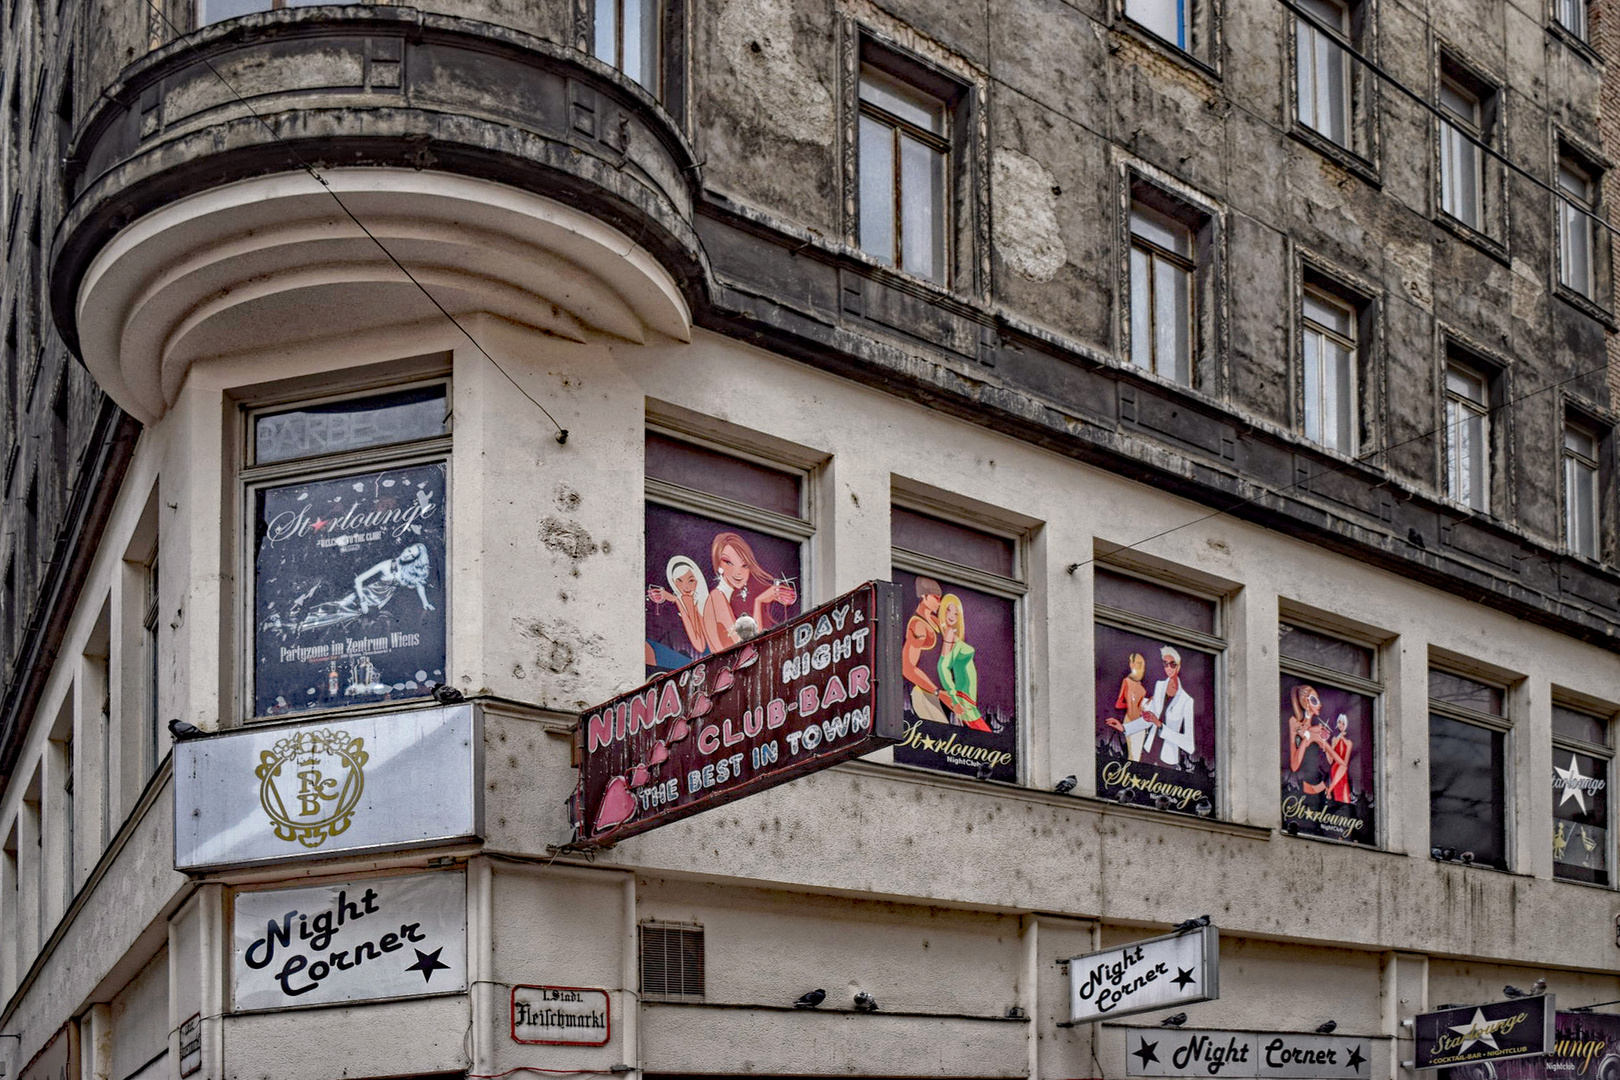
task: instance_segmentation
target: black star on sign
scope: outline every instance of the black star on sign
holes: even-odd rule
[[[1140,1059],[1144,1068],[1151,1062],[1157,1063],[1159,1060],[1156,1055],[1157,1042],[1150,1044],[1143,1038],[1139,1049],[1131,1054]]]
[[[415,950],[417,957],[417,963],[407,967],[405,971],[421,971],[424,977],[424,982],[430,981],[432,973],[437,970],[449,970],[451,966],[440,962],[439,958],[442,951],[442,947],[430,953],[425,953],[420,950]]]
[[[1359,1073],[1360,1067],[1365,1060],[1360,1051],[1359,1046],[1353,1046],[1347,1061],[1348,1067],[1354,1072]]]
[[[1178,989],[1184,989],[1190,984],[1196,982],[1192,970],[1186,969],[1180,969],[1178,966],[1178,974],[1176,978],[1171,981],[1176,985]]]

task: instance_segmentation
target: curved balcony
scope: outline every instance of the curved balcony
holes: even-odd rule
[[[210,27],[152,53],[128,69],[77,134],[68,177],[74,201],[56,236],[51,294],[60,330],[113,398],[145,423],[163,416],[193,362],[205,357],[420,317],[432,308],[387,256],[392,253],[452,313],[487,311],[576,341],[599,332],[638,342],[653,334],[689,340],[692,305],[701,299],[706,265],[691,222],[697,172],[690,149],[666,113],[641,88],[580,53],[501,27],[394,7],[287,8]]]

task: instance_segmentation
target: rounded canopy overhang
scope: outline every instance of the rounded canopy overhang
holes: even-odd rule
[[[454,315],[485,312],[577,342],[599,333],[642,344],[653,334],[689,342],[693,316],[674,276],[637,241],[589,214],[550,198],[486,180],[430,171],[370,167],[322,170],[324,186],[305,170],[232,182],[176,201],[131,222],[110,239],[88,266],[79,286],[75,310],[81,354],[88,369],[114,401],[145,424],[158,421],[175,401],[192,363],[212,357],[285,345],[438,316],[434,301]]]

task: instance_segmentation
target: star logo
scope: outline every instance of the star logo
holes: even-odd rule
[[[1576,801],[1581,814],[1587,812],[1585,788],[1583,782],[1591,778],[1583,776],[1580,771],[1577,758],[1572,754],[1568,770],[1553,767],[1563,784],[1559,806],[1572,799]]]
[[[1139,1049],[1131,1054],[1139,1058],[1144,1068],[1150,1063],[1159,1063],[1156,1053],[1157,1042],[1149,1044],[1145,1039],[1141,1039]]]
[[[1500,1049],[1494,1038],[1494,1023],[1485,1019],[1481,1009],[1476,1008],[1473,1018],[1468,1024],[1448,1027],[1462,1037],[1462,1043],[1458,1052],[1465,1052],[1476,1042],[1494,1049]]]
[[[1359,1046],[1352,1046],[1346,1063],[1352,1072],[1359,1074],[1361,1065],[1366,1061],[1360,1050]]]
[[[424,977],[424,982],[430,981],[432,973],[437,970],[449,970],[451,966],[441,962],[439,958],[443,948],[442,947],[430,953],[425,953],[420,950],[415,950],[417,958],[417,963],[407,967],[405,971],[421,971]]]
[[[1196,981],[1192,971],[1188,969],[1180,969],[1178,966],[1178,976],[1171,981],[1180,989],[1186,989],[1186,987]]]

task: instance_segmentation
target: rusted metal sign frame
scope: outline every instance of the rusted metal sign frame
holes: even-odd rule
[[[771,631],[648,681],[636,690],[581,712],[575,735],[575,762],[580,771],[576,790],[568,805],[576,839],[568,847],[578,849],[600,848],[776,786],[896,743],[903,735],[902,684],[900,673],[901,634],[905,619],[900,588],[889,582],[871,581]],[[732,671],[739,657],[751,648],[761,657],[779,648],[782,640],[791,641],[796,627],[814,626],[840,608],[851,604],[863,612],[873,632],[863,653],[872,669],[871,726],[861,737],[848,739],[824,752],[796,755],[780,766],[757,772],[741,783],[719,789],[711,788],[692,801],[648,810],[592,836],[588,828],[591,805],[587,797],[588,719],[647,695],[648,691],[674,681],[702,666],[715,671]],[[772,686],[782,695],[779,678],[772,678]],[[751,708],[765,705],[764,700],[751,702]]]

